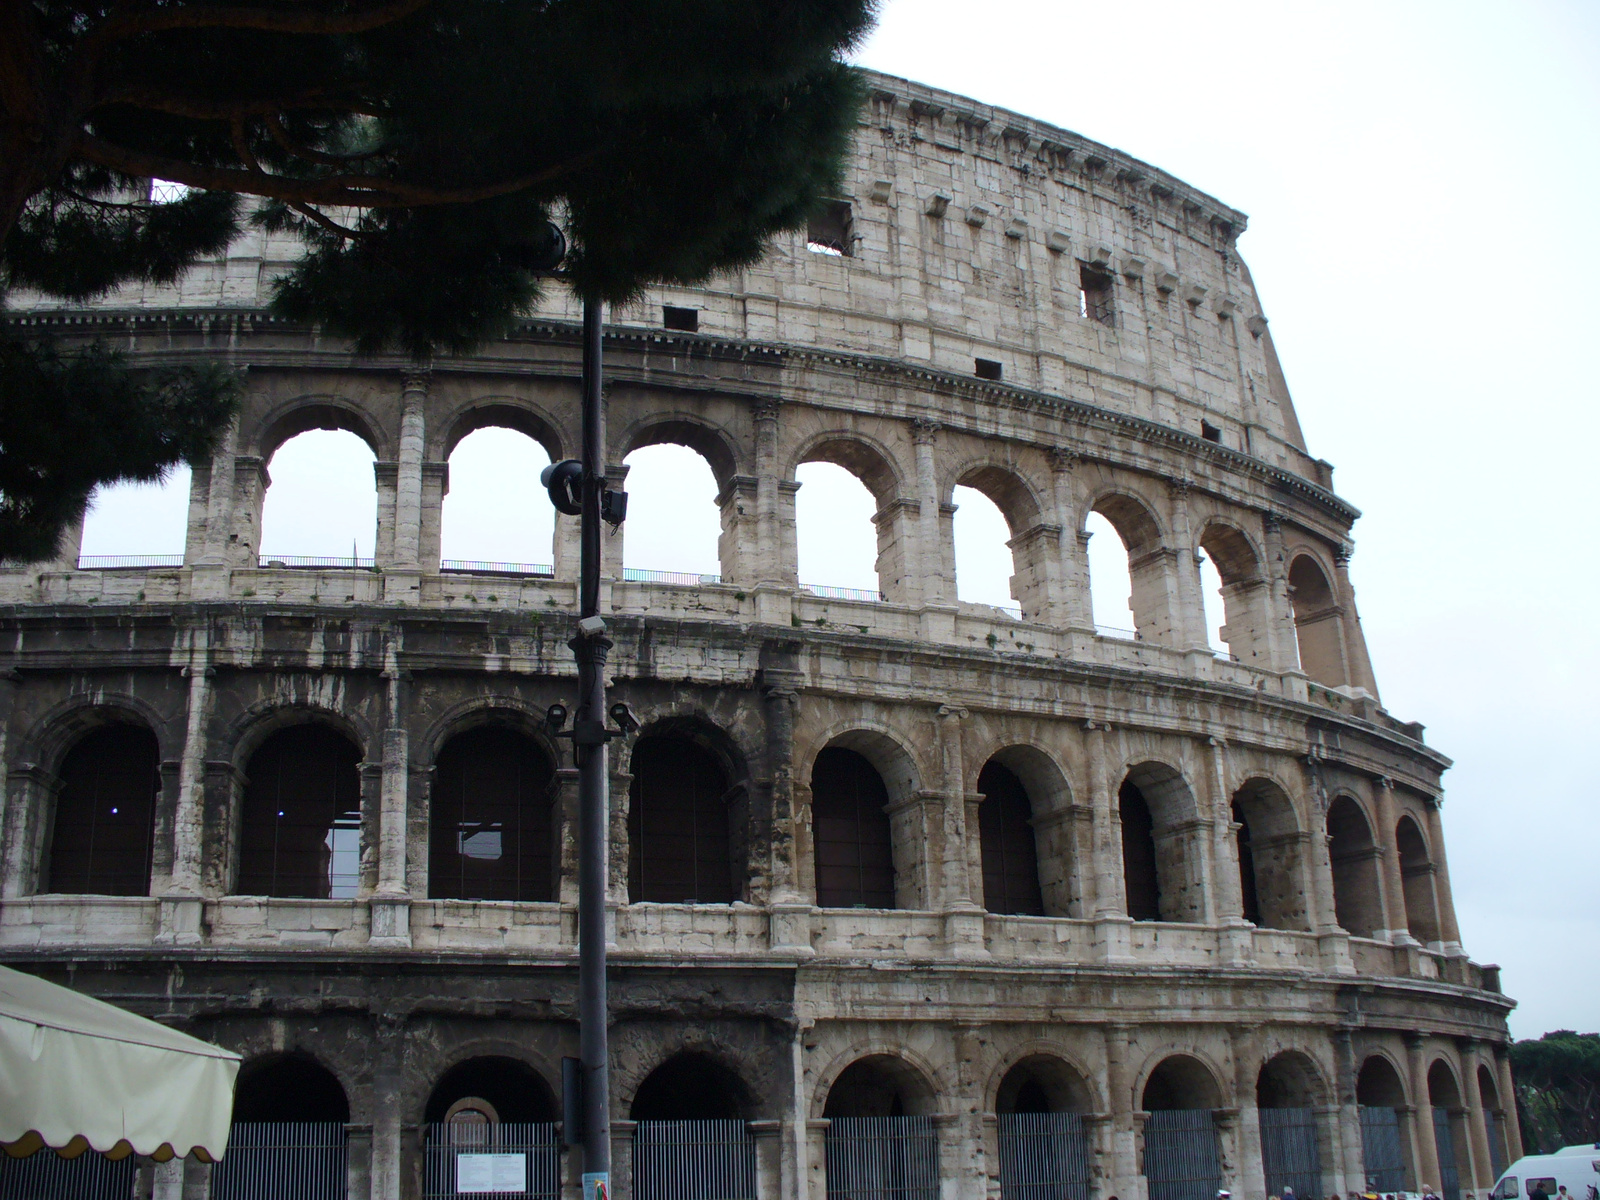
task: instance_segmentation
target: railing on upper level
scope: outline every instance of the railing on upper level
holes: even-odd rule
[[[719,585],[723,582],[720,574],[703,574],[625,567],[623,571],[623,580],[627,582],[660,583],[683,586]]]
[[[268,555],[258,555],[258,567],[266,569],[286,568],[291,569],[336,569],[369,570],[377,568],[373,557],[349,556],[316,556]]]
[[[184,566],[184,554],[173,555],[106,555],[80,556],[77,563],[78,569],[84,570],[174,568]]]
[[[443,559],[440,564],[441,573],[467,573],[550,578],[554,578],[554,568],[551,564],[449,559]]]
[[[858,589],[806,583],[800,585],[802,590],[823,598],[848,600],[873,603],[883,602],[885,598],[883,593],[864,589]]]

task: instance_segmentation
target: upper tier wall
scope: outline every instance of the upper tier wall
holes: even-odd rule
[[[869,73],[869,93],[835,228],[846,254],[815,253],[802,233],[778,237],[762,263],[697,289],[661,288],[611,318],[616,325],[661,326],[664,304],[696,309],[699,330],[715,336],[846,350],[972,375],[980,358],[997,365],[1003,381],[1200,434],[1326,485],[1329,469],[1308,456],[1251,278],[1235,247],[1246,216],[1136,159],[1041,122],[893,77]],[[89,307],[258,307],[300,249],[297,239],[251,231],[225,257],[203,264],[172,287],[123,288]],[[567,294],[552,288],[538,315],[576,319],[578,308]]]

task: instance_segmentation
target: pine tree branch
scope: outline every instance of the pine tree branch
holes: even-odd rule
[[[310,205],[297,202],[288,202],[289,208],[340,237],[351,240],[364,238],[370,235],[361,231],[349,228],[333,220]]]
[[[334,155],[319,151],[296,140],[289,133],[276,111],[265,115],[263,123],[274,140],[284,151],[295,157],[321,165],[342,166],[379,157],[379,152],[345,155]]]
[[[227,191],[285,201],[355,207],[406,207],[470,203],[511,194],[560,177],[596,155],[596,151],[528,175],[470,188],[432,188],[373,175],[341,175],[307,179],[229,168],[212,167],[123,147],[81,131],[73,147],[75,154],[87,161],[133,176],[159,178],[207,190]]]
[[[107,90],[95,106],[123,105],[147,111],[199,120],[230,120],[236,117],[259,117],[291,111],[322,109],[365,116],[381,117],[381,110],[361,99],[326,89],[317,89],[276,97],[264,97],[241,102],[219,103],[198,96],[170,93],[147,86],[123,86]]]
[[[340,14],[325,13],[295,14],[283,10],[247,6],[225,7],[195,7],[145,6],[139,11],[112,15],[90,35],[89,41],[103,43],[149,34],[185,29],[222,28],[298,34],[350,34],[368,32],[409,16],[430,4],[434,0],[391,0]]]

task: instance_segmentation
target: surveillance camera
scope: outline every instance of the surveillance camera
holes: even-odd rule
[[[610,717],[623,732],[629,734],[636,733],[642,726],[625,703],[618,702],[612,705],[609,710]]]
[[[540,474],[541,483],[546,489],[553,505],[561,514],[577,516],[582,512],[582,488],[584,471],[581,462],[569,459],[550,464]]]
[[[546,713],[546,721],[549,728],[553,731],[558,731],[563,728],[569,715],[567,707],[559,701],[548,706]]]
[[[579,633],[586,637],[595,637],[605,634],[606,626],[604,619],[597,615],[581,618],[578,624]]]

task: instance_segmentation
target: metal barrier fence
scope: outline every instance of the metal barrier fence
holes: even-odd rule
[[[227,1151],[212,1170],[211,1200],[346,1200],[348,1151],[346,1127],[338,1123],[240,1123],[232,1124]]]
[[[440,565],[441,573],[471,573],[554,578],[554,567],[550,564],[482,561],[476,560],[442,560]]]
[[[495,1200],[560,1200],[560,1159],[556,1126],[551,1123],[505,1123],[489,1126],[425,1125],[423,1200],[450,1200],[467,1193],[495,1193]]]
[[[1381,1193],[1396,1193],[1405,1191],[1405,1167],[1398,1113],[1391,1107],[1361,1106],[1360,1113],[1364,1169],[1369,1189]]]
[[[840,1200],[939,1200],[939,1169],[937,1140],[932,1120],[925,1116],[832,1118],[824,1138],[828,1198]]]
[[[1213,1112],[1205,1109],[1193,1110],[1159,1110],[1149,1113],[1144,1126],[1144,1155],[1143,1172],[1147,1180],[1149,1200],[1213,1200],[1223,1184],[1217,1132]]]
[[[819,597],[877,603],[884,600],[883,593],[869,590],[814,584],[801,584],[801,590],[811,593]]]
[[[80,556],[77,562],[78,570],[88,570],[144,568],[176,568],[184,566],[184,554],[166,555],[104,555]]]
[[[1438,1183],[1440,1197],[1444,1200],[1462,1200],[1450,1113],[1444,1107],[1436,1107],[1432,1109],[1436,1145],[1441,1177]]]
[[[1266,1189],[1269,1195],[1282,1195],[1285,1187],[1292,1188],[1296,1196],[1309,1198],[1322,1196],[1322,1179],[1315,1112],[1310,1108],[1260,1108],[1259,1121]]]
[[[741,1120],[645,1121],[639,1121],[635,1129],[633,1175],[635,1200],[756,1200],[756,1164],[754,1143],[747,1124]]]
[[[623,573],[624,582],[644,582],[691,586],[718,585],[723,581],[719,574],[703,574],[654,570],[625,567]]]
[[[349,556],[315,556],[269,555],[263,554],[258,556],[258,567],[264,569],[304,569],[309,568],[359,570],[375,569],[375,559],[371,557]]]
[[[133,1196],[138,1164],[132,1155],[114,1162],[91,1150],[70,1159],[62,1158],[52,1150],[43,1149],[25,1158],[13,1159],[0,1152],[0,1200],[129,1200]]]
[[[1090,1150],[1087,1132],[1079,1113],[1020,1113],[998,1115],[1001,1200],[1089,1200]]]

